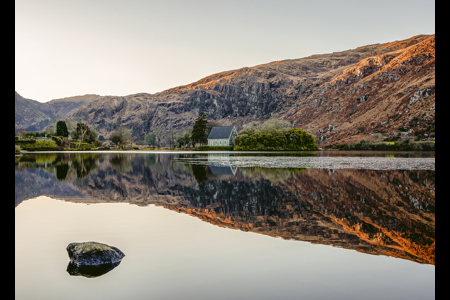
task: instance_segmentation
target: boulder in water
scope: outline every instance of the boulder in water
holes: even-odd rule
[[[122,251],[115,247],[104,244],[90,241],[92,242],[74,243],[70,243],[66,249],[72,264],[78,266],[96,266],[104,264],[113,264],[120,263],[121,259],[126,255]]]

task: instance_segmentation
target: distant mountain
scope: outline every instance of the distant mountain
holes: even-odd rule
[[[37,102],[39,101],[24,98],[15,91],[15,129],[22,127],[27,131],[40,131],[53,122],[60,118],[63,118],[73,113],[83,105],[101,98],[102,96],[90,94],[87,95],[71,97],[59,99],[55,99],[45,103]]]
[[[167,131],[170,127],[180,131],[193,125],[199,112],[205,112],[209,121],[213,120],[222,125],[234,125],[240,131],[248,122],[281,119],[292,121],[294,126],[307,130],[315,136],[320,145],[387,137],[399,133],[398,128],[407,130],[404,134],[412,136],[417,132],[431,134],[434,130],[435,106],[435,35],[419,35],[405,40],[365,46],[350,50],[281,61],[214,74],[191,84],[177,87],[155,94],[142,93],[120,97],[109,96],[100,98],[75,109],[69,118],[73,120],[83,120],[107,137],[118,125],[132,129],[135,140],[140,140],[149,132],[161,127]]]

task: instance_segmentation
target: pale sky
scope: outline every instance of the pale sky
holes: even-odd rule
[[[353,0],[276,0],[272,1],[230,0],[145,0],[15,0],[15,90],[23,97],[43,102],[58,98],[88,94],[111,95],[121,96],[143,92],[154,93],[170,88],[191,83],[214,73],[281,60],[346,50],[370,44],[388,42],[405,39],[420,34],[435,34],[435,0],[387,0],[375,1]]]

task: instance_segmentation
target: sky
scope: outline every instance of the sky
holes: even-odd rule
[[[355,0],[273,0],[221,0],[76,0],[15,0],[15,90],[23,97],[43,102],[61,98],[87,94],[124,96],[139,93],[156,93],[177,86],[189,84],[214,73],[267,63],[279,60],[300,58],[312,55],[342,51],[366,45],[401,40],[420,34],[435,34],[435,0],[381,0],[377,1]]]

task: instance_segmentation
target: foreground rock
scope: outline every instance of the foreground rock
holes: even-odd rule
[[[94,242],[86,242],[82,243],[70,243],[66,249],[72,264],[78,267],[83,266],[97,266],[105,264],[115,264],[120,263],[121,259],[126,255],[122,251],[115,247],[100,243]]]

